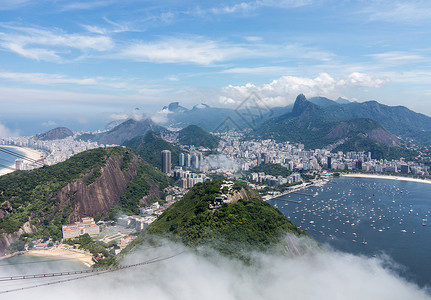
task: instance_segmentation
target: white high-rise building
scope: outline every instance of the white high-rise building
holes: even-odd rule
[[[167,150],[163,150],[161,153],[162,157],[162,172],[164,172],[166,174],[170,174],[171,172],[171,151]]]
[[[184,153],[180,153],[179,158],[179,166],[184,166],[185,164],[185,157]]]

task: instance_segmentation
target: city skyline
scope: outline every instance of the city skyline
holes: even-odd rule
[[[153,114],[170,102],[178,101],[187,108],[202,101],[212,106],[234,108],[252,92],[257,93],[269,106],[281,106],[291,104],[299,93],[304,93],[306,97],[324,96],[334,99],[341,97],[358,101],[375,100],[388,105],[403,105],[415,111],[431,115],[429,84],[431,80],[429,47],[430,22],[428,17],[431,5],[424,1],[371,1],[367,2],[325,1],[226,1],[216,4],[191,1],[184,2],[94,1],[70,3],[66,1],[7,1],[2,2],[0,10],[0,55],[2,62],[0,73],[0,99],[3,109],[0,115],[0,135],[21,134],[21,127],[38,125],[47,128],[74,122],[84,128],[97,120],[105,122],[129,116],[137,106],[144,113]]]

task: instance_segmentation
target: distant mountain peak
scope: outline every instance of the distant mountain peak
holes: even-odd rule
[[[174,102],[170,103],[167,107],[163,107],[163,109],[167,109],[172,112],[184,112],[188,110],[188,109],[179,105],[179,102]]]
[[[308,103],[309,103],[305,96],[303,94],[299,94],[301,95],[298,95],[295,101],[292,113],[294,116],[298,116],[302,114],[308,107],[309,106]]]

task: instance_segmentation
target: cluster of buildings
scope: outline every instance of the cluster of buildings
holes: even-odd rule
[[[164,173],[174,177],[175,180],[179,180],[180,187],[185,189],[193,187],[196,183],[203,182],[207,179],[207,175],[200,173],[195,173],[188,169],[199,169],[202,161],[203,163],[203,157],[202,153],[193,153],[191,156],[188,152],[187,154],[181,153],[179,156],[179,165],[172,170],[172,164],[171,151],[167,150],[163,150],[161,153],[161,169]]]
[[[217,151],[236,161],[240,171],[246,171],[254,167],[264,163],[271,163],[281,165],[292,171],[319,171],[323,169],[344,170],[359,170],[381,172],[390,172],[420,175],[429,175],[429,167],[422,163],[411,162],[407,162],[403,160],[394,160],[392,161],[372,159],[369,152],[344,152],[332,153],[326,149],[305,150],[303,144],[286,142],[278,143],[273,139],[244,141],[241,133],[233,131],[224,134]],[[272,184],[280,184],[283,182],[293,180],[294,183],[297,178],[276,178],[261,174],[253,174],[251,180],[259,182],[266,182]]]
[[[429,176],[429,167],[421,163],[411,162],[407,162],[403,160],[396,160],[392,161],[371,159],[371,152],[349,152],[345,154],[342,151],[337,153],[330,153],[324,162],[326,169],[341,170],[359,170],[379,172],[385,172],[407,174],[422,175]]]
[[[74,155],[84,151],[93,149],[95,148],[104,147],[104,145],[100,145],[96,142],[85,141],[79,140],[75,140],[72,136],[64,139],[56,140],[52,140],[44,141],[36,139],[33,135],[29,137],[16,137],[0,138],[0,145],[12,145],[30,148],[32,149],[39,150],[45,153],[44,163],[48,165],[53,165],[57,163],[62,162]]]
[[[267,184],[269,186],[274,186],[278,185],[289,184],[302,181],[302,176],[298,173],[294,173],[287,177],[279,176],[266,175],[264,172],[260,172],[256,173],[252,173],[248,176],[250,180],[255,182]]]
[[[93,218],[86,217],[88,218],[83,218],[82,217],[81,222],[75,222],[74,224],[64,225],[62,227],[62,231],[63,237],[64,239],[69,238],[74,238],[84,234],[95,235],[100,234],[100,229],[99,227],[95,222]]]

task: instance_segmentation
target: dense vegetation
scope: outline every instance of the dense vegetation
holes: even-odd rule
[[[193,145],[198,147],[200,146],[212,149],[218,147],[219,138],[212,135],[206,131],[199,127],[195,125],[190,125],[185,128],[179,131],[178,136],[180,144],[185,145]]]
[[[265,163],[255,167],[251,169],[250,168],[250,172],[263,172],[267,175],[288,177],[292,174],[292,172],[286,168],[278,164],[269,163]]]
[[[32,236],[38,238],[46,238],[51,237],[55,240],[61,238],[61,226],[70,223],[69,217],[72,212],[73,197],[66,207],[60,209],[56,200],[57,193],[67,184],[82,178],[87,174],[91,174],[87,180],[86,184],[90,184],[97,180],[101,174],[100,170],[106,163],[107,159],[111,156],[121,156],[123,160],[121,167],[123,171],[127,170],[132,156],[130,150],[120,147],[112,148],[99,148],[77,154],[64,162],[30,171],[17,171],[0,177],[0,233],[14,233],[27,221],[38,227],[37,233]],[[128,213],[137,212],[139,200],[150,192],[150,182],[157,188],[165,188],[169,182],[168,177],[150,165],[140,162],[138,166],[138,174],[135,179],[131,181],[120,201],[118,207]]]
[[[8,233],[16,232],[31,217],[32,224],[39,224],[44,225],[49,229],[55,227],[57,233],[63,221],[68,220],[68,215],[64,216],[59,214],[55,216],[51,215],[56,201],[55,194],[63,187],[69,183],[74,181],[93,171],[99,169],[105,164],[108,157],[112,154],[120,155],[121,148],[113,148],[107,149],[99,148],[89,151],[83,152],[72,157],[66,161],[49,167],[47,166],[31,171],[17,171],[0,177],[0,208],[4,213],[5,217],[0,220],[0,229]],[[66,209],[62,212],[67,213],[69,209]]]
[[[301,94],[295,102],[292,112],[279,116],[261,124],[253,135],[264,138],[271,138],[282,142],[286,141],[303,143],[306,148],[316,149],[335,143],[343,139],[354,139],[358,136],[373,136],[368,140],[381,144],[385,143],[389,144],[393,141],[397,141],[395,137],[383,128],[378,121],[370,117],[358,117],[354,115],[347,119],[338,119],[336,115],[331,114],[330,111],[334,105],[325,108],[317,105],[309,101]],[[335,107],[344,106],[335,103]],[[361,151],[354,148],[350,151]],[[355,146],[355,143],[349,146]]]
[[[185,195],[183,199],[172,206],[147,229],[147,234],[155,234],[167,237],[183,243],[188,246],[201,248],[205,246],[218,250],[222,254],[247,261],[251,251],[263,251],[271,249],[280,242],[283,235],[287,232],[292,232],[299,235],[303,233],[286,218],[283,214],[265,202],[261,200],[251,191],[247,190],[248,196],[232,204],[225,204],[221,207],[213,211],[209,210],[209,205],[219,193],[222,179],[198,184]],[[240,188],[237,184],[236,189]]]
[[[357,137],[348,140],[333,150],[334,153],[341,151],[345,153],[353,151],[360,151],[371,152],[371,157],[378,160],[383,159],[390,160],[404,158],[410,161],[414,160],[415,156],[413,152],[403,148],[399,147],[391,147],[384,144],[376,141],[368,137],[362,136],[355,136]]]
[[[181,153],[181,149],[169,143],[164,140],[153,131],[149,131],[143,136],[138,136],[130,140],[123,143],[123,145],[132,149],[137,153],[147,162],[156,167],[160,169],[161,167],[161,150],[171,150],[171,159],[174,166],[179,160],[179,154]]]
[[[172,183],[172,179],[167,176],[163,173],[152,166],[147,164],[140,164],[138,167],[138,174],[135,179],[132,180],[124,194],[120,198],[120,202],[118,203],[118,207],[123,213],[132,214],[139,214],[139,203],[143,196],[144,195],[149,195],[151,187],[151,183],[154,183],[158,188],[162,190]],[[156,201],[159,199],[152,199],[151,203]]]

